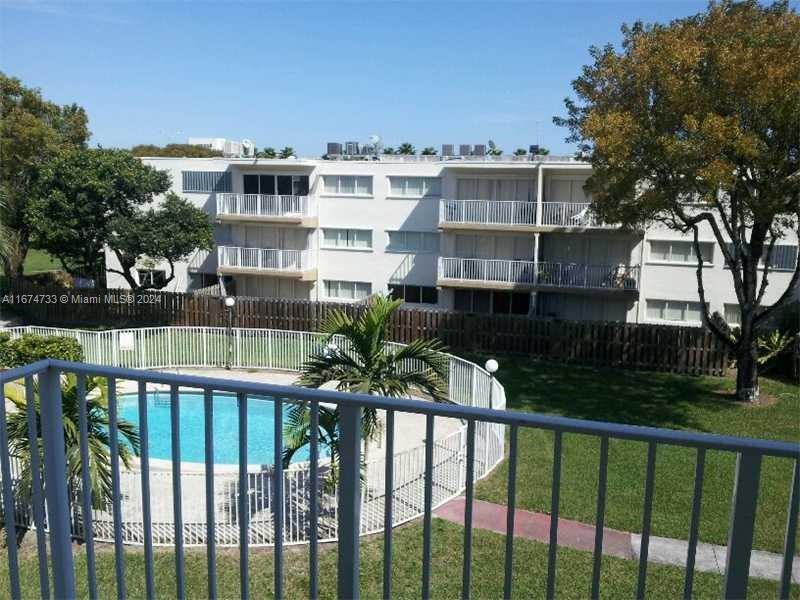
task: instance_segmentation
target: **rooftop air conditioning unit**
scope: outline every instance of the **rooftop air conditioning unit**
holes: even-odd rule
[[[442,150],[441,152],[442,156],[454,156],[454,148],[453,144],[444,144],[441,146]]]
[[[486,145],[482,144],[477,144],[474,146],[473,153],[471,153],[475,156],[485,156],[486,154]]]
[[[462,156],[469,156],[471,153],[471,145],[467,144],[460,144],[459,147],[459,155]]]
[[[342,144],[333,142],[334,143],[327,143],[327,155],[342,155]]]

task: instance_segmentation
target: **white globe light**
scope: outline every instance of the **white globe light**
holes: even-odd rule
[[[229,296],[225,298],[224,302],[226,307],[231,308],[235,305],[235,298]]]
[[[498,370],[499,366],[498,362],[494,359],[490,359],[486,361],[485,366],[486,371],[492,374],[496,372]]]

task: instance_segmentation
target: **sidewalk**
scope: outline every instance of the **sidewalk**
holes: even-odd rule
[[[651,535],[647,562],[685,567],[688,541],[659,537]],[[608,528],[603,529],[603,554],[631,560],[639,560],[641,544],[641,535]],[[558,519],[558,545],[579,550],[592,551],[594,547],[595,526],[567,519]],[[549,542],[550,515],[517,509],[515,513],[514,536],[545,543]],[[506,506],[475,500],[473,507],[473,527],[502,534],[506,533]],[[780,554],[756,550],[751,553],[750,577],[778,581],[781,573],[782,558]],[[727,547],[700,542],[697,546],[695,565],[696,570],[724,574]],[[446,503],[434,511],[434,515],[445,520],[464,525],[465,497],[458,497]],[[793,564],[792,582],[800,585],[800,557],[795,556]]]

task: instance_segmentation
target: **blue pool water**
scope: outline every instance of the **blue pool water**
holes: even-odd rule
[[[248,400],[247,427],[247,450],[248,464],[272,465],[274,456],[274,402],[269,398],[249,396]],[[232,394],[216,393],[213,400],[214,464],[238,464],[238,450],[239,446],[237,397]],[[181,461],[203,463],[205,459],[204,428],[204,401],[202,393],[181,392],[179,403]],[[170,395],[168,391],[147,393],[147,411],[149,451],[149,458],[171,460],[171,448]],[[123,394],[118,399],[118,416],[139,426],[138,399],[137,394]],[[293,462],[301,462],[308,459],[308,448],[303,448],[294,455]],[[289,407],[284,403],[284,418]],[[320,447],[320,455],[324,453],[324,448]]]

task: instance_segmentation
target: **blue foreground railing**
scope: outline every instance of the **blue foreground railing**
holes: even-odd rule
[[[320,403],[337,405],[340,412],[340,471],[338,485],[338,594],[341,599],[359,597],[362,442],[360,420],[364,407],[386,411],[387,449],[393,451],[396,413],[411,413],[425,416],[426,426],[421,597],[428,598],[431,591],[433,433],[436,418],[459,418],[467,423],[466,500],[463,554],[462,597],[470,597],[474,479],[476,424],[491,423],[509,426],[508,513],[504,575],[504,598],[510,598],[513,591],[514,516],[519,432],[526,427],[554,432],[550,542],[546,584],[547,598],[555,597],[556,552],[563,434],[583,434],[600,438],[596,526],[590,596],[599,597],[609,449],[610,439],[635,440],[648,445],[637,597],[645,597],[656,461],[659,446],[680,446],[696,449],[696,466],[684,590],[685,598],[692,595],[706,451],[723,451],[737,454],[723,594],[728,598],[744,598],[747,593],[762,458],[777,457],[794,461],[779,596],[789,597],[800,500],[800,445],[794,444],[588,421],[550,416],[373,396],[46,360],[0,373],[0,386],[22,381],[29,401],[33,399],[37,379],[41,403],[39,424],[32,409],[27,412],[30,438],[41,438],[45,463],[32,455],[32,516],[37,533],[40,584],[43,597],[72,598],[76,592],[72,545],[70,492],[68,485],[62,421],[61,376],[74,373],[78,383],[80,449],[83,465],[87,465],[86,377],[95,376],[108,378],[110,434],[114,445],[117,425],[117,382],[129,381],[137,383],[140,404],[141,466],[144,524],[145,586],[149,597],[156,595],[152,534],[149,522],[150,499],[146,412],[143,408],[148,383],[169,386],[171,397],[171,416],[176,597],[185,596],[184,552],[180,468],[180,389],[202,390],[205,401],[206,473],[213,474],[213,391],[233,393],[239,402],[239,449],[240,489],[248,490],[246,454],[247,404],[250,395],[275,398],[275,461],[280,461],[283,438],[281,415],[285,404],[304,402],[310,407],[312,424],[318,423]],[[6,403],[0,403],[0,464],[4,515],[15,515],[12,463],[8,450]],[[112,460],[116,586],[119,597],[125,596],[125,563],[119,497],[119,460]],[[215,480],[211,475],[205,482],[208,536],[207,571],[209,597],[216,598],[216,570],[213,501]],[[284,596],[283,501],[271,503],[275,527],[274,558],[274,594],[279,598]],[[241,597],[249,597],[248,562],[249,493],[239,493],[239,505]],[[309,514],[309,596],[316,599],[319,588],[317,564],[320,507],[312,499]],[[87,586],[91,599],[98,596],[89,494],[82,494],[87,563]],[[21,597],[19,561],[15,543],[15,518],[5,518],[11,597]],[[312,427],[310,497],[317,500],[321,473],[316,429]],[[384,531],[384,597],[391,597],[392,528]],[[274,492],[279,499],[284,495],[282,470],[274,469]],[[385,490],[392,491],[393,461],[386,460]],[[82,475],[84,489],[89,489],[89,474],[85,468]],[[392,500],[390,493],[383,509],[391,514]]]

